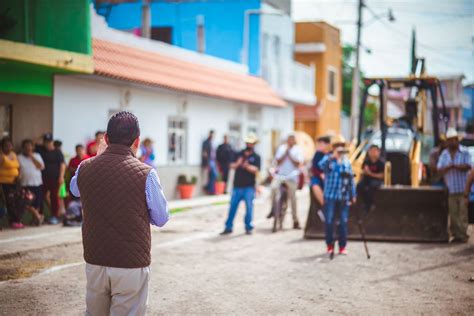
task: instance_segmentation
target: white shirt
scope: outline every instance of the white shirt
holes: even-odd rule
[[[27,157],[21,153],[18,157],[20,168],[20,180],[22,186],[38,186],[42,185],[42,176],[41,169],[38,169],[34,164],[31,158]],[[41,157],[38,153],[33,153],[34,158],[41,163],[44,169],[44,163]]]
[[[285,176],[289,175],[293,173],[295,174],[290,178],[297,183],[299,173],[295,172],[300,169],[297,165],[296,167],[287,155],[283,161],[277,168],[278,174]],[[289,150],[289,156],[295,161],[302,163],[304,159],[300,147],[295,145]],[[277,160],[281,159],[285,154],[288,148],[288,146],[286,143],[279,146],[276,153],[275,158]]]

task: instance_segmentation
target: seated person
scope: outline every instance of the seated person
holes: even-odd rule
[[[63,219],[63,225],[66,226],[72,227],[77,226],[81,226],[82,224],[82,206],[81,202],[79,198],[73,196],[71,202],[69,203],[65,213],[65,215]]]
[[[364,204],[364,208],[365,212],[369,212],[373,205],[373,201],[376,190],[383,184],[384,178],[384,173],[385,163],[381,160],[380,156],[381,152],[379,147],[376,145],[370,145],[368,152],[368,158],[364,162],[362,166],[363,175],[360,181],[357,186],[357,193],[361,198]]]

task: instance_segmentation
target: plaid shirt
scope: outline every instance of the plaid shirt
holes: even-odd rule
[[[452,159],[451,155],[448,149],[445,149],[441,154],[438,161],[437,165],[437,169],[444,168],[451,165],[461,165],[465,164],[470,165],[471,163],[471,158],[469,153],[464,147],[460,146],[458,151],[454,154],[454,159]],[[463,193],[464,191],[469,171],[461,171],[452,169],[445,173],[444,178],[446,184],[448,188],[450,194],[456,194]]]
[[[339,163],[328,154],[319,162],[319,168],[323,170],[325,178],[324,179],[324,199],[331,200],[350,201],[356,194],[352,168],[349,160],[345,158]]]

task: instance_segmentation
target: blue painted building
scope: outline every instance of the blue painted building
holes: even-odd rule
[[[314,88],[315,66],[299,64],[294,61],[294,24],[291,18],[291,0],[194,0],[177,2],[164,0],[150,2],[150,38],[183,48],[199,52],[248,66],[249,73],[264,78],[281,97],[293,104],[316,105],[316,98]],[[109,27],[141,35],[142,25],[142,1],[122,0],[114,0],[112,4],[106,0],[94,0],[95,7],[98,14],[104,17]]]
[[[246,10],[260,10],[263,1],[257,0],[229,0],[227,1],[199,1],[175,3],[162,1],[151,3],[151,38],[164,41],[176,46],[191,50],[198,51],[198,24],[203,23],[205,53],[217,57],[240,63],[243,44],[244,14]],[[109,26],[113,28],[140,34],[141,25],[142,5],[141,1],[117,4],[109,4],[102,1],[96,7],[97,12],[105,18]],[[248,64],[250,73],[257,75],[260,71],[259,43],[260,35],[260,18],[258,14],[249,14],[249,35]]]

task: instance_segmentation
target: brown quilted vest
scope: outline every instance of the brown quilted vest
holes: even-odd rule
[[[137,159],[130,148],[123,145],[111,144],[104,153],[99,156],[86,160],[81,164],[77,180],[82,202],[84,218],[82,230],[84,253],[84,258],[87,263],[108,267],[129,268],[137,268],[149,266],[151,262],[151,238],[149,217],[145,192],[146,180],[151,168]]]

